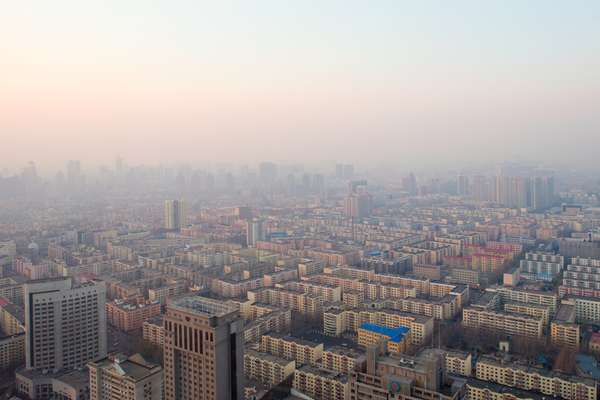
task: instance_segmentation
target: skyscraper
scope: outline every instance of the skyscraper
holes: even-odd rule
[[[170,230],[179,230],[187,224],[187,213],[186,204],[184,200],[166,200],[164,208],[164,228]]]
[[[359,180],[357,181],[350,181],[348,184],[348,195],[345,200],[345,215],[352,218],[363,218],[370,215],[372,206],[372,196],[367,191],[367,180]]]
[[[243,321],[240,316],[237,307],[215,300],[197,296],[190,296],[168,301],[164,323],[165,334],[164,353],[165,400],[205,400],[209,399],[220,400],[235,400],[243,398]]]
[[[256,246],[256,241],[266,240],[266,233],[264,223],[264,221],[260,219],[255,219],[251,221],[247,221],[246,230],[246,238],[247,246],[252,247]]]
[[[536,177],[532,179],[531,186],[531,208],[535,210],[542,210],[552,206],[554,199],[554,177]]]
[[[106,315],[105,307],[106,291],[104,282],[94,281],[85,283],[77,287],[73,286],[71,278],[33,281],[24,285],[26,338],[26,368],[38,370],[57,370],[84,367],[87,362],[106,357],[107,352]]]
[[[465,196],[469,194],[469,181],[468,177],[463,175],[459,175],[457,178],[457,194],[460,196]]]

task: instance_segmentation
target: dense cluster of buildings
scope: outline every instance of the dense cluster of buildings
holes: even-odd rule
[[[358,178],[352,166],[340,163],[329,188],[320,174],[281,177],[276,164],[263,163],[253,181],[260,192],[247,188],[239,192],[249,203],[231,200],[231,190],[199,207],[186,191],[173,200],[139,199],[140,205],[125,210],[112,206],[64,225],[61,218],[37,214],[39,234],[12,236],[0,242],[0,371],[9,372],[14,399],[108,400],[265,399],[385,400],[538,399],[597,400],[600,368],[578,365],[575,356],[598,357],[600,346],[600,211],[590,206],[565,205],[557,208],[555,182],[549,175],[458,176],[455,193],[445,195],[438,180],[420,181],[412,174],[402,180],[402,188],[382,187]]]

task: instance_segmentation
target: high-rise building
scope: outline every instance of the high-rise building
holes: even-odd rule
[[[408,192],[408,194],[412,196],[417,195],[418,191],[418,186],[417,181],[415,175],[411,172],[410,174],[402,179],[402,186],[404,190]]]
[[[163,377],[162,368],[158,365],[147,362],[141,355],[136,354],[128,358],[121,354],[117,354],[88,364],[90,387],[90,400],[161,400],[163,393]]]
[[[372,198],[370,194],[366,193],[358,193],[356,194],[352,194],[347,197],[345,201],[345,212],[346,216],[353,218],[358,218],[358,219],[367,217],[370,215],[372,206]]]
[[[531,208],[535,210],[542,210],[548,208],[552,206],[554,202],[554,177],[537,177],[532,179],[531,184]]]
[[[495,191],[496,197],[495,201],[499,204],[509,207],[525,208],[530,206],[531,202],[531,192],[530,190],[531,182],[530,178],[525,177],[500,175],[495,178]]]
[[[266,239],[266,234],[264,221],[260,219],[256,219],[247,222],[246,230],[247,246],[253,247],[256,246],[257,241],[262,241]]]
[[[367,191],[367,180],[359,180],[357,181],[350,181],[348,184],[348,195],[345,200],[345,215],[352,218],[362,218],[370,216],[372,205],[372,196]]]
[[[469,181],[468,177],[463,175],[459,175],[457,178],[457,194],[460,196],[465,196],[469,194]]]
[[[25,300],[26,348],[26,368],[38,370],[57,370],[84,367],[87,362],[107,357],[106,314],[105,308],[106,290],[104,282],[93,281],[77,286],[73,285],[71,278],[36,281],[25,284],[24,294]]]
[[[186,204],[184,200],[166,200],[164,208],[164,228],[170,230],[179,230],[187,224],[187,213]]]
[[[203,400],[207,399],[222,400],[235,400],[243,398],[244,393],[243,388],[244,377],[243,368],[244,351],[243,344],[243,321],[236,306],[224,303],[220,301],[197,296],[190,296],[168,301],[164,323],[165,332],[164,355],[164,366],[165,400]]]

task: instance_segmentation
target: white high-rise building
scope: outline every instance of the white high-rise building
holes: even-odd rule
[[[105,282],[95,281],[84,283],[79,286],[74,286],[70,277],[65,279],[53,279],[30,282],[24,285],[26,341],[26,368],[38,370],[58,370],[84,367],[88,362],[106,357],[107,353],[106,312],[105,308],[106,296]]]
[[[247,222],[246,237],[247,235],[247,246],[252,247],[256,246],[257,241],[265,240],[266,236],[264,221],[259,219],[255,219]]]
[[[184,200],[166,200],[164,210],[164,228],[170,230],[179,230],[187,224],[187,212],[186,205]]]

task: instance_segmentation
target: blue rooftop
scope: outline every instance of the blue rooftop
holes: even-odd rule
[[[400,326],[395,328],[388,328],[380,325],[369,323],[363,323],[359,328],[363,329],[390,337],[390,342],[399,342],[403,340],[404,336],[408,333],[410,329],[404,326]]]

